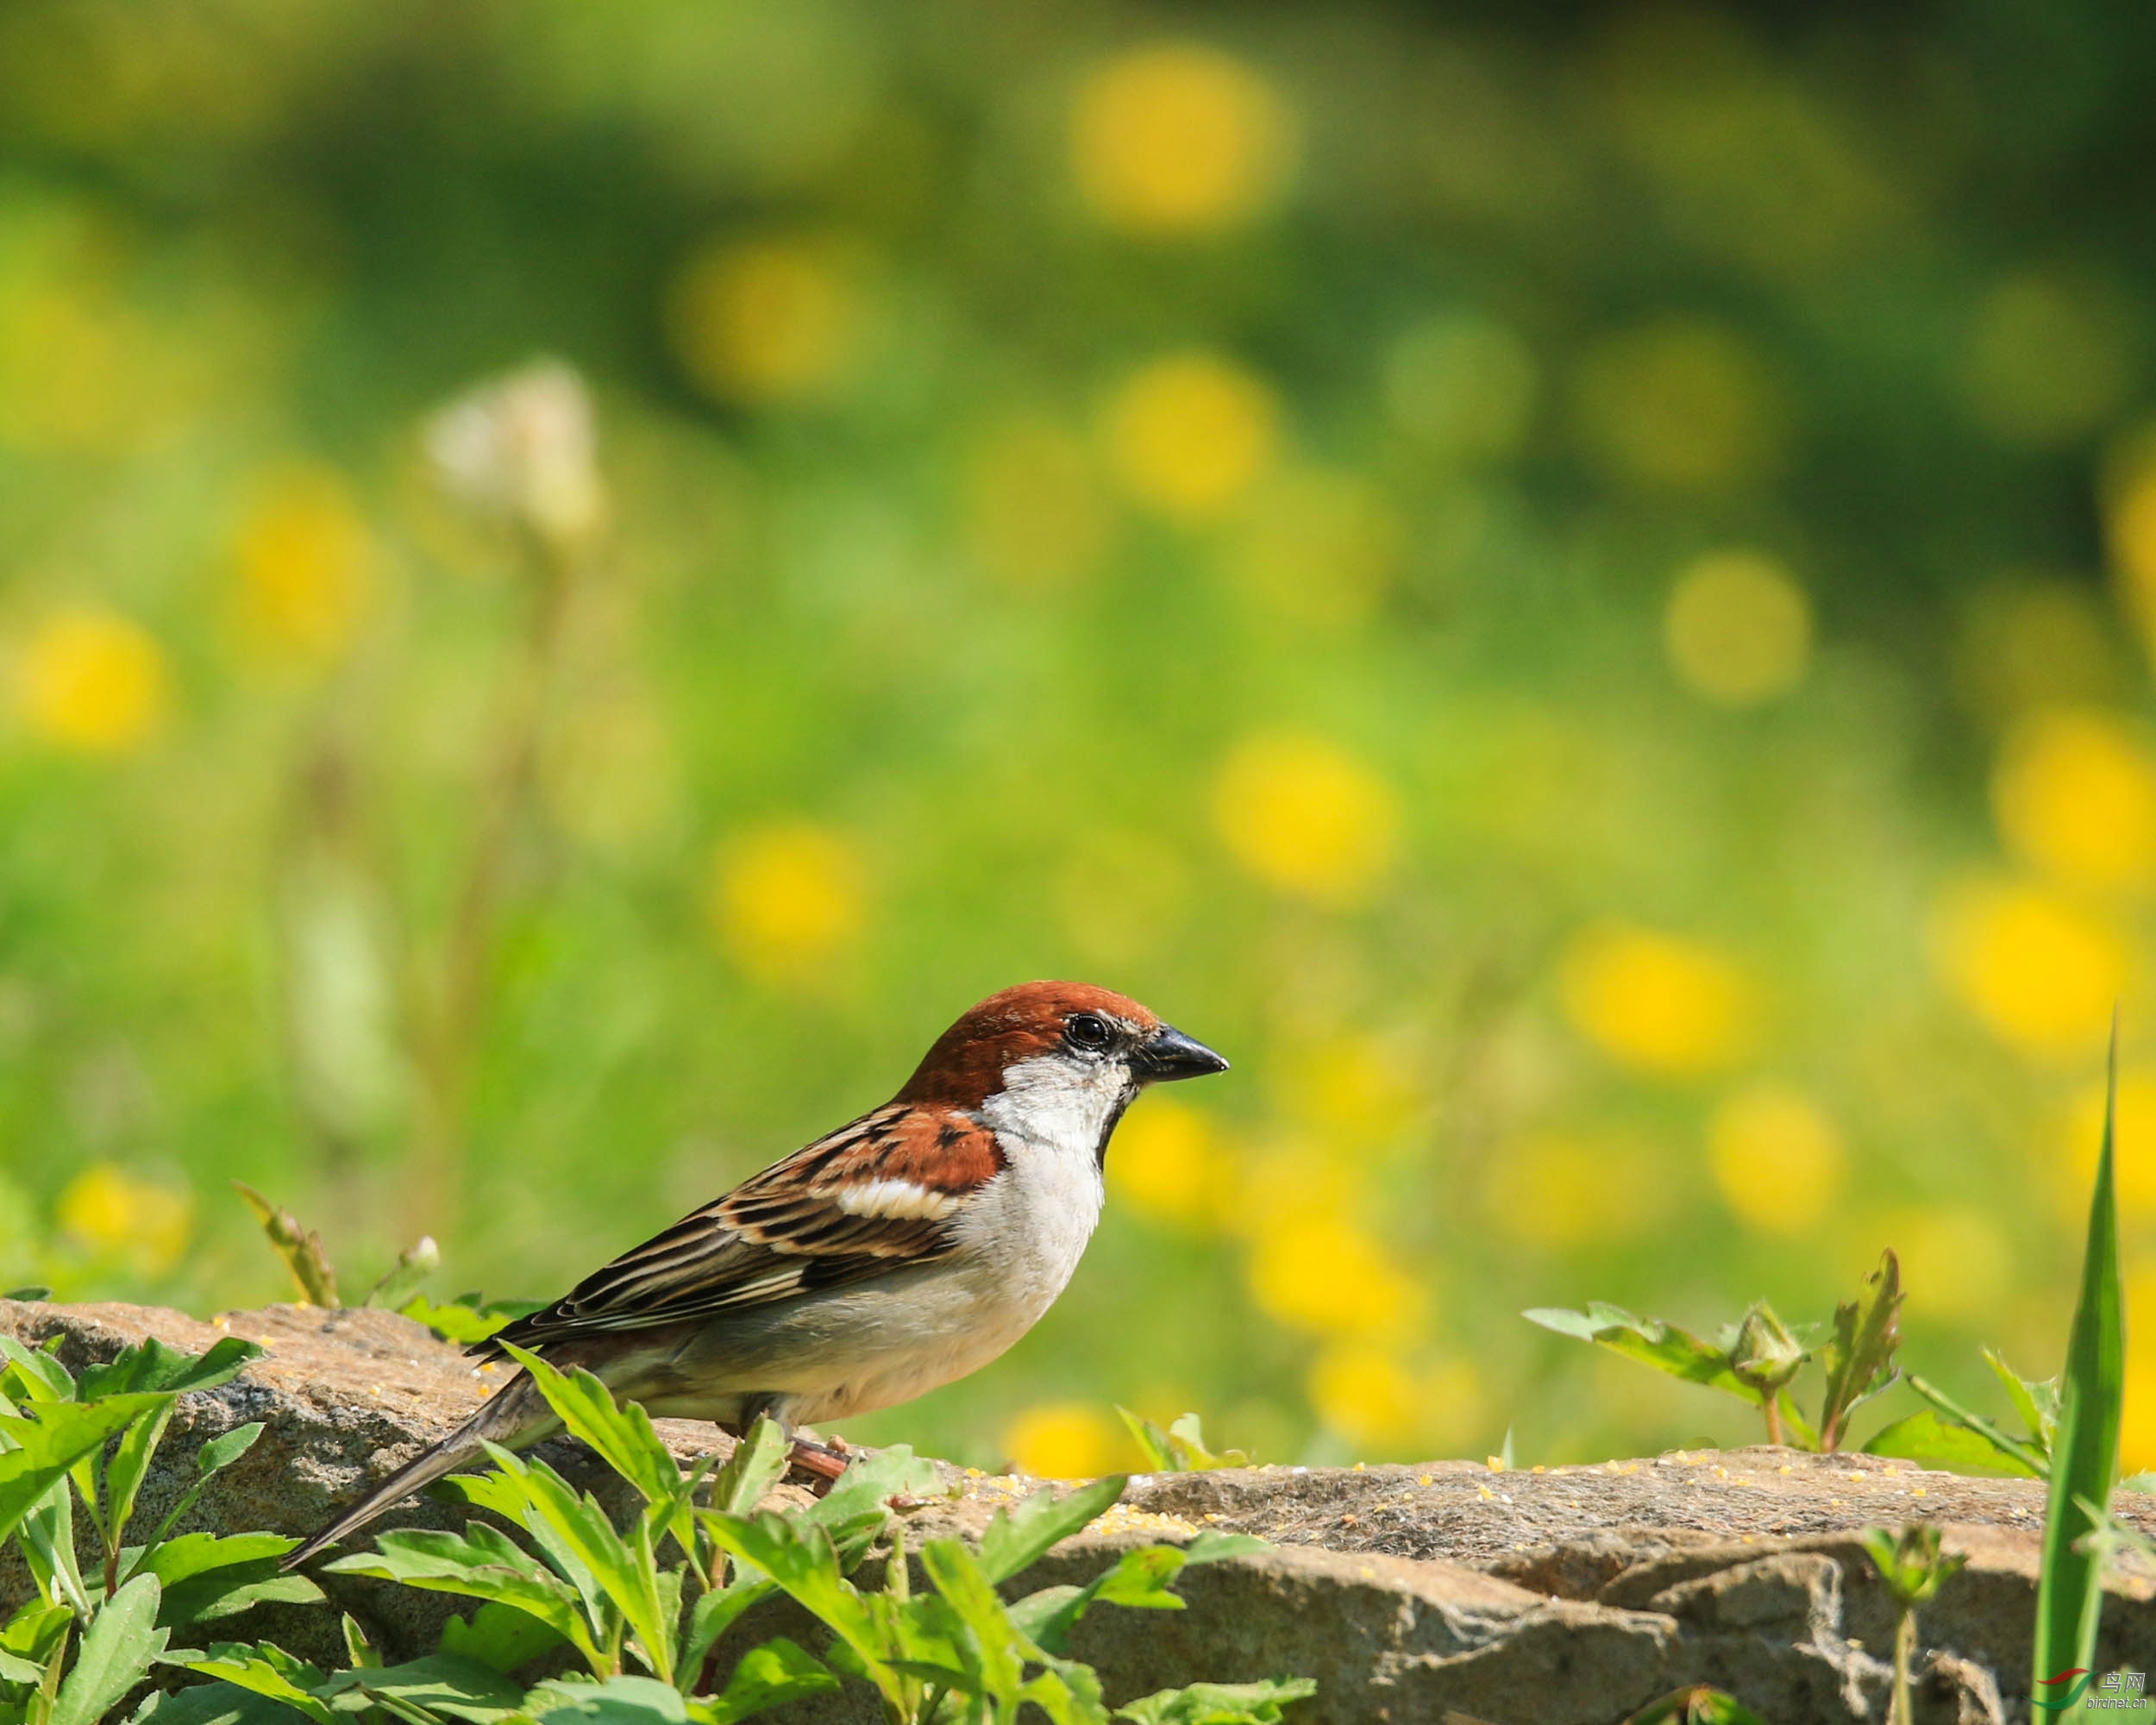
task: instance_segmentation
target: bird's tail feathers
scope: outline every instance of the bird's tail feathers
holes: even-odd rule
[[[294,1570],[366,1526],[398,1504],[479,1454],[482,1442],[492,1440],[521,1450],[559,1428],[542,1407],[534,1411],[526,1405],[536,1401],[530,1378],[521,1373],[480,1408],[431,1448],[402,1467],[354,1505],[286,1556],[280,1564],[280,1571]]]

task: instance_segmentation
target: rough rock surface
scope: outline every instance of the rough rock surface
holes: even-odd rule
[[[1893,1614],[1854,1534],[1867,1526],[1935,1521],[1969,1565],[1921,1615],[1926,1662],[1917,1718],[1934,1725],[2024,1719],[2042,1488],[2034,1482],[1964,1478],[1865,1456],[1818,1457],[1761,1447],[1517,1473],[1460,1462],[1341,1470],[1263,1468],[1140,1477],[1119,1508],[1020,1579],[1021,1589],[1087,1578],[1133,1544],[1186,1539],[1202,1527],[1258,1534],[1275,1543],[1269,1552],[1189,1571],[1184,1614],[1095,1611],[1074,1650],[1099,1667],[1114,1700],[1191,1680],[1305,1674],[1321,1684],[1306,1721],[1610,1725],[1668,1690],[1698,1681],[1733,1690],[1775,1725],[1883,1719]],[[203,1322],[158,1308],[0,1302],[0,1331],[34,1343],[59,1335],[62,1359],[78,1368],[149,1333],[195,1351],[230,1333],[270,1350],[232,1384],[184,1399],[141,1508],[154,1517],[191,1475],[200,1443],[251,1419],[266,1421],[265,1438],[206,1493],[186,1527],[310,1533],[356,1491],[466,1415],[503,1373],[480,1369],[411,1320],[379,1311],[276,1307]],[[373,1627],[398,1655],[423,1650],[454,1602],[362,1579],[326,1578],[334,1599]],[[2156,1581],[2132,1573],[2112,1578],[2099,1669],[2156,1667]],[[979,1530],[996,1505],[1037,1484],[952,1471],[956,1497],[915,1512],[917,1536]],[[330,1652],[335,1622],[322,1608],[269,1607],[240,1628],[302,1651]],[[728,1445],[711,1427],[661,1421],[660,1429],[683,1458]],[[566,1440],[542,1452],[573,1478],[604,1489],[604,1469]],[[415,1501],[384,1525],[443,1525],[454,1511]],[[0,1609],[21,1596],[28,1578],[16,1559],[0,1562]],[[2156,1532],[2156,1500],[2125,1495],[2121,1516]],[[833,1722],[876,1716],[849,1698],[800,1716]],[[741,1633],[803,1632],[779,1610]]]

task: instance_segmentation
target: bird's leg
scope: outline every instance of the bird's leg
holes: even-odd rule
[[[786,1413],[786,1398],[774,1395],[756,1397],[744,1408],[741,1419],[741,1430],[745,1433],[759,1417],[768,1416],[775,1421],[789,1444],[788,1467],[811,1477],[811,1489],[819,1496],[825,1495],[851,1462],[842,1441],[836,1446],[799,1437]]]

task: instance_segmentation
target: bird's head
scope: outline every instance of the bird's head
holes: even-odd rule
[[[1120,1114],[1144,1086],[1225,1071],[1228,1061],[1125,996],[1087,984],[1046,981],[1025,983],[1000,992],[971,1008],[937,1040],[896,1101],[943,1105],[981,1114],[992,1125],[1047,1142],[1083,1145],[1100,1155]]]

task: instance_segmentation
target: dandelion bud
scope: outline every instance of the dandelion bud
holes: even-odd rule
[[[1764,1396],[1772,1396],[1790,1382],[1810,1355],[1764,1301],[1756,1302],[1741,1320],[1730,1353],[1731,1370],[1741,1383]]]

